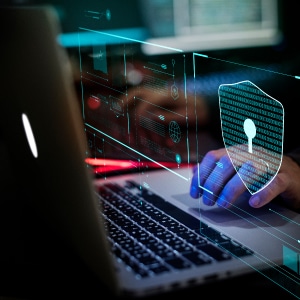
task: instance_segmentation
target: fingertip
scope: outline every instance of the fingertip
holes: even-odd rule
[[[224,196],[220,196],[218,200],[217,201],[217,205],[220,207],[224,208],[228,208],[232,205],[231,204],[229,201],[228,202]]]
[[[210,206],[212,206],[216,203],[211,199],[209,198],[211,197],[205,196],[204,195],[202,200],[205,205]]]
[[[192,185],[190,189],[190,195],[192,198],[196,198],[195,199],[200,197],[200,193],[198,188]]]
[[[249,205],[254,208],[259,208],[261,206],[261,202],[259,197],[258,196],[254,196],[250,198],[249,201]]]

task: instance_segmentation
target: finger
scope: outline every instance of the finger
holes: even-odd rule
[[[249,205],[255,208],[259,208],[267,204],[273,200],[276,197],[285,191],[288,183],[287,181],[281,173],[278,173],[276,177],[263,189],[257,193],[252,196],[249,200]]]
[[[217,157],[215,158],[213,154],[208,153],[202,160],[201,164],[198,164],[193,167],[193,175],[190,188],[190,193],[191,197],[196,198],[194,199],[199,198],[202,194],[202,190],[201,186],[204,186],[205,181],[214,168],[216,162],[218,158]],[[202,179],[199,178],[201,177]]]
[[[218,149],[220,150],[211,151],[206,154],[200,164],[198,169],[200,181],[199,182],[201,186],[204,186],[205,182],[209,176],[214,170],[217,164],[222,157],[226,154],[226,150],[224,149]]]
[[[243,194],[247,191],[246,187],[239,176],[237,172],[227,183],[221,192],[216,202],[216,204],[220,207],[228,208]]]
[[[191,183],[190,188],[190,193],[191,197],[196,199],[200,197],[202,194],[201,195],[201,190],[199,188],[199,178],[198,173],[199,175],[199,169],[198,165],[193,167],[193,174]]]
[[[193,166],[193,175],[190,188],[190,193],[191,197],[195,198],[199,198],[202,194],[205,189],[205,183],[207,179],[214,170],[218,162],[225,154],[228,158],[226,149],[222,148],[217,150],[212,150],[207,153],[202,160],[200,164]],[[210,200],[210,196],[214,192],[207,190],[205,201],[209,206],[214,204],[214,198]],[[218,166],[222,166],[221,162]]]
[[[203,192],[205,189],[205,183],[207,178],[213,171],[215,164],[215,163],[208,162],[210,163],[203,162],[201,167],[199,164],[193,168],[193,175],[190,188],[190,195],[194,198],[198,198],[202,196]],[[215,203],[213,202],[207,201],[207,205],[212,205]],[[213,194],[210,190],[206,191],[210,194]]]
[[[203,202],[208,205],[213,205],[219,199],[219,195],[227,184],[232,178],[236,173],[228,156],[221,157],[221,158],[215,165],[212,171],[201,187],[203,188]],[[201,179],[200,182],[201,184]]]

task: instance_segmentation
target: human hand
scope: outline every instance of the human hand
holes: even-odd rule
[[[209,151],[205,156],[200,164],[194,167],[194,172],[190,189],[190,194],[194,199],[203,196],[203,203],[211,206],[215,204],[219,206],[228,208],[243,194],[247,192],[247,189],[233,166],[225,148]],[[300,209],[300,167],[294,160],[289,157],[284,155],[282,161],[279,171],[271,182],[262,189],[253,195],[249,195],[249,205],[255,208],[261,207],[272,201],[276,197],[280,195],[286,205],[293,209]],[[216,163],[224,165],[221,171]],[[199,189],[199,184],[202,188]]]

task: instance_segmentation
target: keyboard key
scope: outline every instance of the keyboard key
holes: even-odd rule
[[[143,190],[131,180],[124,187],[109,183],[99,187],[99,199],[105,221],[109,241],[112,246],[112,252],[140,277],[144,277],[169,271],[173,268],[178,269],[189,268],[193,265],[199,266],[212,263],[214,261],[222,261],[230,259],[234,256],[238,257],[246,255],[252,255],[253,253],[228,237],[167,202],[159,196],[152,193],[147,190]]]

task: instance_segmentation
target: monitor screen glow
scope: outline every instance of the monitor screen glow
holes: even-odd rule
[[[147,55],[168,53],[168,47],[173,48],[180,49],[186,52],[194,52],[248,47],[269,46],[273,46],[279,44],[282,39],[282,35],[279,22],[279,12],[277,0],[196,0],[174,0],[160,1],[142,0],[141,11],[150,33],[150,38],[146,41],[150,44],[159,44],[165,46],[164,48],[155,48],[160,49],[160,53],[152,53],[153,47],[144,46],[143,50]]]

